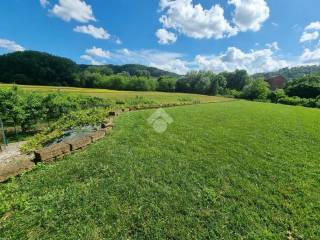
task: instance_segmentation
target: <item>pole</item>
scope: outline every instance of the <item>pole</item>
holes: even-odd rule
[[[3,140],[4,145],[7,146],[7,142],[4,129],[3,123],[1,117],[0,119],[0,127],[2,132]]]

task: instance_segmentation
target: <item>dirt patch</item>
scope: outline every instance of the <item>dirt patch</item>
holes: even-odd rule
[[[2,152],[0,152],[0,164],[8,162],[13,158],[17,157],[17,156],[21,155],[20,148],[25,142],[24,140],[23,142],[19,142],[8,144],[8,146],[2,146]]]
[[[31,169],[34,165],[34,162],[32,161],[33,157],[32,155],[26,155],[21,153],[19,149],[26,142],[16,142],[18,143],[13,143],[4,148],[2,152],[0,152],[0,182],[6,181],[9,178],[20,174],[27,170]]]

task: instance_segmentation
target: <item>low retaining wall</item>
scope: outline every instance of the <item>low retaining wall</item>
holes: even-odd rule
[[[35,151],[35,161],[38,162],[42,162],[47,163],[63,157],[69,154],[78,150],[82,150],[83,149],[89,145],[101,139],[107,135],[112,129],[112,125],[111,121],[106,123],[102,124],[102,129],[87,134],[87,135],[79,137],[76,137],[72,139],[55,144],[37,151]]]
[[[48,162],[55,158],[63,156],[71,152],[71,149],[69,144],[65,143],[57,143],[59,144],[54,144],[48,147],[42,149],[38,151],[35,151],[35,161],[37,162],[41,161],[42,162]]]

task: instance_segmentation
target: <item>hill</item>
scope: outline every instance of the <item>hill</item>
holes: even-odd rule
[[[70,86],[79,86],[80,84],[79,75],[84,71],[93,66],[88,65],[79,65],[67,58],[52,55],[47,53],[34,51],[24,51],[22,52],[16,52],[3,55],[0,56],[0,82],[9,83],[15,82],[20,84],[47,85]],[[109,74],[115,74],[125,72],[129,73],[132,76],[149,76],[157,78],[161,76],[178,76],[178,75],[170,72],[161,70],[156,68],[133,64],[130,64],[121,66],[115,65],[94,66],[98,72],[100,69],[107,70]]]
[[[71,86],[75,84],[74,74],[78,72],[79,68],[76,63],[75,63],[69,59],[55,56],[47,53],[32,51],[25,51],[23,52],[16,52],[0,56],[0,82],[8,83],[12,83],[14,82],[22,84],[49,85],[60,85]]]
[[[180,75],[171,72],[165,71],[157,68],[136,64],[132,64],[118,65],[106,64],[108,65],[96,66],[94,67],[98,69],[107,67],[112,70],[114,74],[122,73],[123,72],[127,72],[132,76],[137,76],[142,75],[147,72],[147,74],[150,74],[150,76],[155,77],[167,76],[171,76],[175,77]],[[80,65],[81,69],[86,69],[90,67],[92,67],[92,65]]]
[[[277,71],[265,73],[259,73],[252,75],[255,77],[263,77],[268,78],[277,75],[281,75],[287,79],[288,80],[290,80],[296,78],[301,77],[307,74],[320,73],[320,65],[313,65],[311,66],[301,66],[289,68],[284,68]]]

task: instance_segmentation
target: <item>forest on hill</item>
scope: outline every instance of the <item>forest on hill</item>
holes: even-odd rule
[[[308,66],[300,66],[289,68],[283,68],[277,71],[264,73],[259,73],[252,76],[256,77],[260,77],[269,78],[273,76],[280,75],[284,77],[288,80],[294,79],[297,78],[302,77],[305,75],[311,74],[320,73],[320,65],[312,65]]]
[[[32,51],[25,51],[21,52],[16,52],[0,56],[0,82],[9,83],[14,83],[32,85],[72,86],[86,87],[90,87],[90,79],[85,79],[86,77],[91,78],[94,76],[88,76],[88,72],[93,73],[97,73],[109,76],[111,75],[124,74],[129,76],[158,78],[162,76],[178,77],[177,74],[155,68],[136,64],[118,65],[105,65],[101,66],[79,65],[69,59],[42,52]]]

